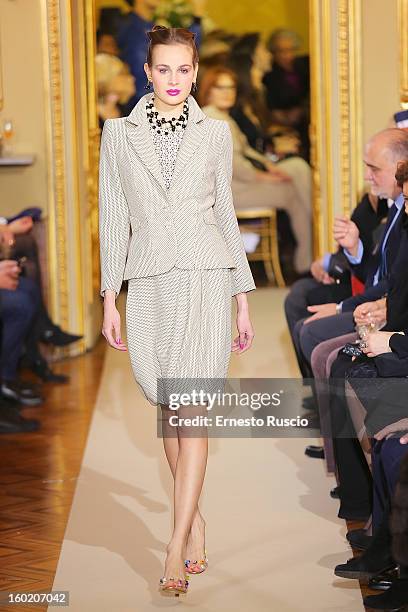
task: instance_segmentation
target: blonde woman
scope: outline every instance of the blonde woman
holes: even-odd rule
[[[130,74],[128,66],[117,57],[107,53],[98,53],[95,57],[96,76],[98,96],[97,108],[101,127],[106,119],[111,118],[118,118],[123,115],[122,108],[135,93],[135,78]]]

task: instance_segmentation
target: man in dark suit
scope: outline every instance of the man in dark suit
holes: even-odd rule
[[[378,424],[384,416],[378,411],[379,407],[387,417],[391,417],[391,412],[402,398],[402,412],[405,412],[406,382],[404,378],[404,392],[392,385],[392,381],[388,382],[384,391],[365,379],[369,374],[367,370],[372,364],[352,360],[349,356],[340,353],[332,365],[330,382],[331,390],[330,410],[333,428],[333,439],[336,462],[340,485],[340,497],[341,503],[339,516],[343,518],[361,518],[370,513],[371,501],[371,477],[346,406],[344,378],[348,377],[359,380],[360,397],[371,421]],[[368,342],[370,350],[367,354],[371,357],[392,349],[390,339],[394,333],[408,328],[408,220],[404,204],[408,194],[408,182],[402,182],[400,169],[406,162],[398,166],[396,174],[397,187],[405,189],[396,200],[401,202],[401,206],[391,212],[384,238],[384,242],[388,233],[392,237],[388,240],[396,242],[394,260],[390,262],[387,255],[391,250],[378,260],[385,270],[383,278],[378,284],[386,280],[387,304],[387,317],[385,325],[379,336],[387,339],[387,348],[380,350],[374,349],[371,345],[373,341],[370,334]],[[399,371],[395,369],[384,376],[400,377]],[[398,234],[393,234],[393,228],[399,227]],[[398,360],[391,362],[391,367],[395,367]],[[402,342],[396,342],[398,347]],[[404,336],[403,343],[407,343]]]
[[[307,307],[312,316],[298,322],[295,327],[293,336],[299,351],[309,363],[313,350],[320,342],[353,332],[355,328],[353,312],[359,304],[375,302],[387,293],[389,286],[389,273],[397,256],[400,243],[402,228],[403,197],[395,177],[398,162],[402,159],[408,159],[408,133],[395,127],[378,132],[366,145],[364,160],[366,168],[365,177],[370,184],[372,193],[380,197],[393,199],[393,203],[390,209],[383,237],[375,253],[365,253],[356,224],[347,219],[336,219],[334,231],[335,237],[357,274],[366,278],[364,293],[349,298],[339,303],[322,304]]]
[[[36,430],[39,426],[39,421],[32,419],[24,419],[19,413],[18,409],[14,404],[10,404],[0,397],[0,433],[16,433]],[[20,271],[17,262],[13,260],[4,260],[0,262],[0,289],[14,292],[17,288],[19,281],[19,277]],[[1,318],[2,305],[1,300],[1,293],[0,296],[0,339],[1,341],[3,330],[3,322]]]
[[[314,261],[311,267],[311,277],[303,278],[293,284],[284,304],[287,323],[292,339],[302,375],[306,378],[311,377],[312,374],[306,361],[298,351],[298,346],[294,337],[294,329],[297,322],[307,317],[309,313],[307,309],[309,305],[339,302],[344,300],[352,295],[350,271],[350,265],[340,246],[335,254],[326,253],[322,258]],[[365,253],[371,253],[375,245],[380,241],[388,212],[387,200],[378,198],[366,193],[353,212],[351,219],[357,226]],[[352,272],[360,281],[365,282],[364,269]]]

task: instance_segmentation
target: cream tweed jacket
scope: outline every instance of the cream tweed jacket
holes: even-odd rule
[[[155,151],[145,108],[146,101],[153,96],[151,92],[142,97],[127,117],[105,120],[101,141],[99,173],[99,228],[101,271],[101,296],[107,288],[119,294],[123,280],[160,274],[168,271],[175,266],[184,269],[232,268],[232,295],[253,290],[255,286],[244,248],[235,213],[231,188],[233,147],[230,127],[226,121],[208,118],[192,96],[188,95],[189,117],[178,153],[170,188],[166,189],[158,158]]]

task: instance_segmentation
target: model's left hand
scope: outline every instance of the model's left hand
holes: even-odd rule
[[[249,317],[249,313],[246,309],[245,311],[237,313],[237,327],[239,334],[234,340],[232,346],[231,351],[240,354],[244,352],[250,348],[254,337],[254,333],[252,325]]]
[[[396,332],[383,332],[380,331],[376,332],[372,332],[367,334],[367,339],[365,339],[365,345],[361,346],[363,352],[369,357],[374,357],[383,353],[392,352],[389,346],[389,338]]]
[[[309,312],[314,313],[310,318],[305,319],[304,324],[308,324],[318,319],[326,317],[336,315],[336,303],[330,303],[326,304],[308,306],[307,309]]]

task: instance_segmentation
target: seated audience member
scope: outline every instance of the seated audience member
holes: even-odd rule
[[[270,68],[271,55],[257,32],[239,37],[232,45],[226,64],[235,74],[237,78],[237,95],[235,104],[230,113],[246,136],[250,145],[274,161],[278,161],[293,156],[298,156],[300,141],[295,130],[275,125],[265,102],[265,89],[262,83],[264,72]]]
[[[97,54],[108,54],[114,56],[119,56],[119,50],[115,38],[113,34],[109,32],[105,32],[98,29],[96,34],[97,46]]]
[[[395,560],[399,565],[399,576],[392,583],[386,593],[378,596],[374,603],[373,596],[368,596],[364,599],[364,603],[368,608],[379,609],[393,609],[408,605],[408,497],[407,493],[408,485],[408,456],[406,455],[401,463],[399,477],[395,489],[394,502],[391,519],[392,555]],[[408,434],[399,439],[402,444],[408,444]],[[408,428],[408,422],[403,425]],[[397,424],[399,428],[402,426]]]
[[[127,65],[123,63],[120,59],[112,55],[105,53],[98,53],[95,58],[97,88],[98,92],[98,102],[97,107],[99,119],[99,127],[102,129],[105,120],[109,118],[118,118],[124,116],[126,104],[134,94],[135,90],[134,78],[129,72]]]
[[[311,277],[300,279],[293,284],[289,293],[285,299],[285,314],[290,334],[293,342],[294,327],[299,320],[308,317],[308,305],[339,302],[344,300],[352,295],[351,281],[349,272],[350,268],[349,263],[340,246],[335,254],[328,253],[318,260],[314,261],[310,269]],[[366,253],[370,253],[377,242],[377,235],[379,227],[383,229],[388,210],[387,200],[378,198],[370,194],[365,194],[351,216],[351,221],[356,224]],[[298,348],[294,342],[295,349],[302,374],[306,378],[310,376],[309,369],[302,356],[298,354]],[[365,281],[364,277],[358,280]]]
[[[18,362],[24,354],[24,364],[44,381],[65,382],[67,377],[53,372],[39,350],[39,342],[56,346],[65,346],[82,338],[82,336],[65,332],[50,319],[43,297],[41,272],[37,244],[32,232],[33,218],[24,212],[30,212],[38,219],[41,213],[40,209],[28,209],[8,222],[4,217],[0,226],[0,237],[9,244],[8,256],[17,260],[24,259],[18,285],[13,293],[8,292],[3,295],[3,301],[4,317],[12,317],[13,309],[18,304],[33,300],[36,305],[34,317],[29,332],[23,338],[18,353]],[[3,338],[3,347],[13,343],[13,332],[7,332]],[[30,303],[25,307],[32,309],[34,304]],[[12,366],[13,376],[15,376],[16,367]],[[10,379],[10,373],[6,376]]]
[[[206,33],[205,37],[202,41],[200,48],[200,68],[197,77],[197,84],[199,89],[201,79],[206,69],[211,67],[225,65],[229,55],[231,46],[238,36],[222,29],[218,29],[218,28]]]
[[[231,130],[233,142],[233,168],[232,187],[235,208],[262,207],[273,207],[287,210],[297,242],[294,265],[297,272],[302,273],[308,270],[312,259],[311,181],[311,171],[307,163],[299,158],[288,159],[276,165],[249,145],[246,138],[228,112],[235,102],[236,94],[236,76],[229,70],[222,67],[207,69],[197,96],[204,112],[210,117],[227,121]],[[253,164],[261,165],[262,170]]]
[[[373,254],[365,252],[356,224],[346,219],[336,219],[335,224],[335,237],[348,259],[354,272],[358,277],[366,279],[364,292],[337,303],[309,306],[308,310],[313,316],[297,321],[293,331],[293,337],[300,355],[310,364],[311,355],[314,349],[320,342],[355,331],[355,324],[353,312],[360,304],[371,303],[383,297],[388,291],[389,274],[397,257],[403,228],[403,196],[395,178],[396,169],[399,160],[408,158],[408,133],[403,130],[395,128],[383,130],[370,139],[366,146],[364,160],[366,168],[365,176],[367,181],[371,186],[371,194],[384,198],[390,198],[394,201],[389,211],[384,233],[378,248]]]
[[[230,110],[230,114],[245,135],[251,147],[262,153],[272,152],[273,148],[272,137],[268,134],[271,126],[271,117],[265,103],[265,93],[262,81],[263,75],[270,67],[271,57],[258,32],[240,36],[232,45],[227,62],[227,67],[233,71],[237,80],[237,93],[234,106]]]
[[[389,425],[376,433],[372,451],[373,460],[372,464],[375,494],[373,503],[381,505],[382,517],[372,536],[366,536],[362,543],[363,555],[349,559],[346,563],[337,565],[334,571],[337,576],[345,578],[358,579],[368,583],[370,588],[385,589],[385,593],[364,597],[364,605],[369,609],[392,610],[399,609],[408,604],[408,559],[401,541],[401,535],[405,544],[408,530],[406,521],[407,509],[407,501],[401,493],[406,488],[408,459],[408,449],[406,443],[408,439],[408,418]],[[389,434],[398,436],[386,439]]]
[[[152,29],[154,22],[152,21],[154,13],[159,4],[159,0],[135,0],[129,14],[124,18],[117,35],[117,42],[121,52],[120,57],[130,68],[131,73],[135,78],[136,93],[130,99],[127,105],[127,109],[125,114],[128,114],[139,100],[146,92],[144,88],[147,81],[143,66],[146,61],[148,40],[146,32]],[[198,49],[200,46],[202,37],[201,14],[197,14],[197,7],[195,7],[195,14],[192,24],[187,28],[195,34],[195,41]]]
[[[273,59],[272,69],[264,75],[263,82],[266,88],[266,100],[274,121],[278,124],[295,129],[299,134],[302,144],[302,153],[307,160],[309,156],[309,144],[308,128],[310,120],[310,88],[309,57],[297,55],[300,47],[300,38],[294,31],[279,29],[272,33],[267,42],[267,48],[272,53]]]
[[[209,69],[217,68],[222,66],[226,67],[232,44],[237,39],[237,35],[218,29],[207,33],[200,47],[200,67],[197,76],[197,90],[200,91],[201,83],[206,72]]]
[[[390,358],[384,353],[391,353],[395,342],[397,347],[406,346],[406,338],[400,330],[408,330],[408,220],[404,205],[401,212],[401,227],[397,255],[387,275],[386,322],[381,331],[369,333],[361,345],[363,350],[372,360],[363,357],[355,359],[341,351],[331,367],[331,381],[330,408],[335,456],[338,476],[340,483],[340,497],[341,503],[339,516],[343,518],[356,518],[368,515],[371,502],[371,479],[361,447],[355,438],[355,429],[346,404],[345,378],[349,382],[368,413],[371,423],[375,418],[378,426],[378,415],[383,403],[387,405],[386,417],[390,419],[396,410],[406,410],[406,394],[393,392],[400,387],[388,377],[408,376],[407,363],[397,355]],[[408,162],[399,162],[396,174],[397,187],[403,188],[402,201],[408,200]],[[371,321],[367,313],[367,323]],[[401,375],[401,365],[404,368]],[[397,405],[402,400],[402,406]]]
[[[19,412],[18,407],[0,398],[0,433],[17,433],[29,431],[33,431],[39,428],[39,421],[32,419],[26,419],[21,416]],[[0,290],[15,291],[18,285],[20,269],[16,261],[5,259],[0,262]],[[2,336],[4,324],[2,318],[2,311],[1,292],[0,295],[0,344]]]

